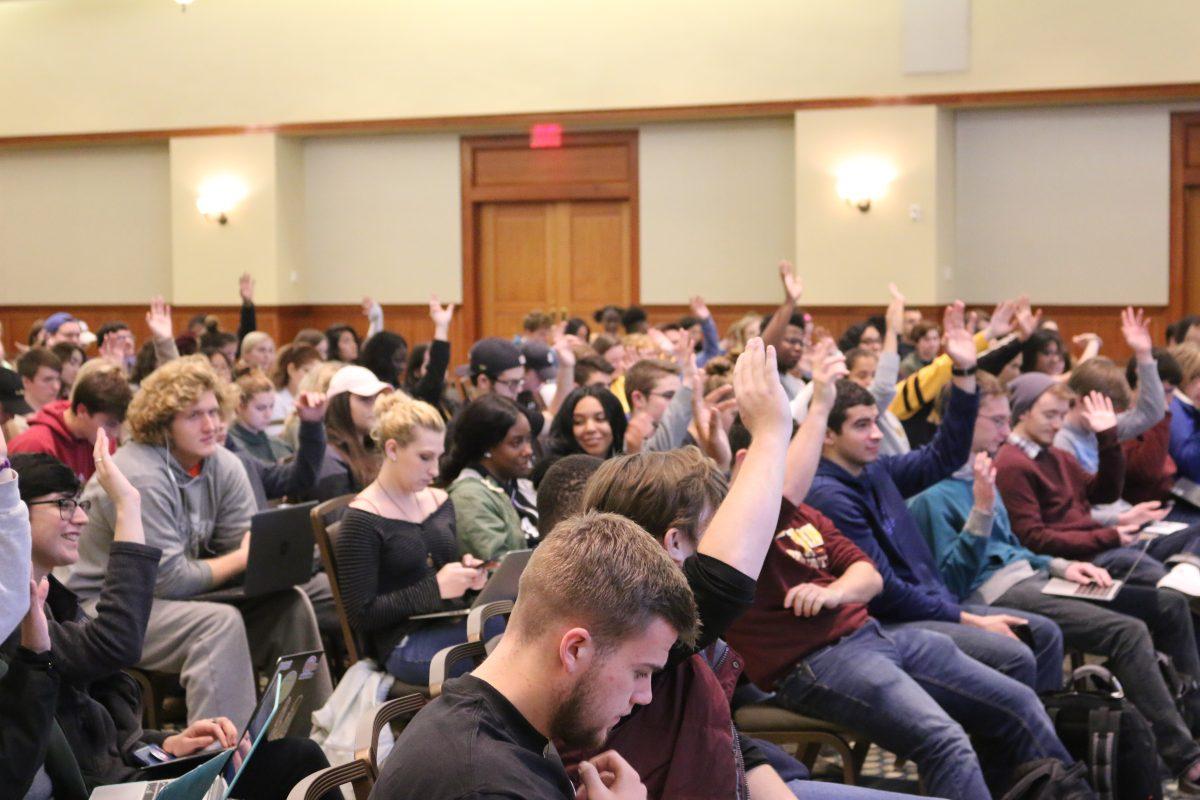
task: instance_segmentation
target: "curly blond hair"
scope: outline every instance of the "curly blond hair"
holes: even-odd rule
[[[445,423],[443,417],[434,407],[424,401],[416,400],[403,392],[397,391],[378,395],[374,405],[375,422],[370,431],[371,438],[380,448],[387,440],[393,440],[401,447],[407,446],[415,439],[417,429],[422,428],[436,432],[445,432]]]
[[[205,392],[215,393],[222,414],[228,413],[229,398],[222,383],[204,356],[194,355],[174,360],[158,368],[142,382],[129,407],[127,417],[132,439],[140,443],[160,445],[166,442],[174,415],[196,403]]]

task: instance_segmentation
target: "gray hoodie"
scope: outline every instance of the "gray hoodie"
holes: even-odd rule
[[[146,545],[163,550],[154,596],[173,599],[185,599],[213,588],[212,573],[205,559],[236,550],[256,510],[255,498],[248,478],[238,456],[221,447],[205,460],[197,477],[190,476],[164,447],[133,442],[120,447],[113,460],[140,493]],[[115,508],[94,477],[86,485],[83,497],[93,502],[79,542],[79,560],[70,570],[66,585],[84,600],[98,596],[103,583],[114,533]]]
[[[29,609],[29,584],[31,568],[31,531],[28,510],[20,498],[17,473],[11,469],[0,470],[0,640],[4,639],[15,630]]]

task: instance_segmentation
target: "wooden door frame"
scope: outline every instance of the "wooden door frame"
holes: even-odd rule
[[[1184,197],[1187,187],[1200,187],[1200,168],[1187,166],[1187,130],[1189,126],[1200,124],[1200,112],[1175,112],[1171,114],[1170,169],[1170,224],[1168,321],[1172,322],[1181,318],[1189,311],[1185,306],[1187,294],[1185,282],[1188,277],[1185,247],[1185,208]],[[1200,280],[1200,275],[1193,275],[1192,280]]]
[[[461,138],[460,151],[462,225],[462,302],[459,314],[464,324],[464,336],[470,342],[476,341],[481,327],[478,266],[478,221],[480,204],[490,202],[538,202],[584,200],[623,200],[629,202],[631,249],[630,259],[631,303],[638,304],[640,297],[638,130],[622,130],[605,132],[563,133],[562,147],[620,144],[627,146],[629,181],[619,184],[603,184],[583,182],[567,182],[548,184],[478,187],[474,185],[474,154],[480,150],[512,148],[529,142],[528,135],[470,136]]]

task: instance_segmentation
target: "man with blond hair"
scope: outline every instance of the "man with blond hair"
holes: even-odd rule
[[[255,704],[254,663],[265,665],[284,653],[321,648],[313,607],[301,590],[282,592],[233,604],[196,601],[195,597],[241,577],[247,566],[250,518],[257,511],[249,480],[238,458],[219,444],[217,433],[227,395],[205,358],[191,355],[159,367],[141,385],[127,412],[132,441],[115,452],[114,462],[142,494],[141,515],[147,543],[162,552],[140,668],[177,673],[186,692],[189,721],[224,715],[240,727]],[[79,540],[79,559],[71,570],[66,584],[93,610],[105,578],[118,512],[94,479],[84,489],[83,501],[91,506]]]

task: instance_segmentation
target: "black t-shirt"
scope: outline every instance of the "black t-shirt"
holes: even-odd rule
[[[441,696],[424,708],[405,729],[385,762],[369,800],[482,800],[486,798],[517,798],[533,800],[571,800],[576,793],[560,760],[548,747],[548,742],[503,695],[485,682],[469,675],[446,682]]]

